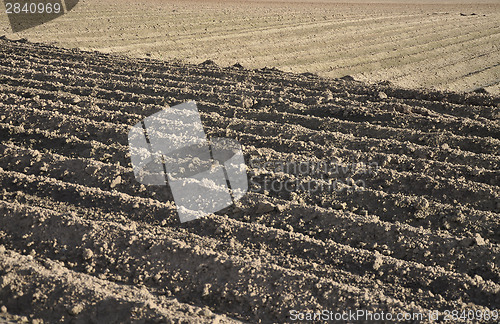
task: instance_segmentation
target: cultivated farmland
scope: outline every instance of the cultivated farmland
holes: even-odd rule
[[[10,312],[46,322],[121,323],[137,320],[150,322],[265,323],[290,321],[290,310],[357,310],[411,313],[463,309],[486,314],[499,307],[500,181],[500,98],[488,95],[399,89],[386,83],[370,85],[348,79],[325,79],[309,74],[294,74],[271,69],[247,70],[238,65],[222,68],[210,62],[195,65],[71,50],[20,41],[0,40],[0,300]],[[253,189],[235,206],[204,218],[180,225],[170,191],[165,187],[142,186],[134,179],[127,144],[129,127],[155,112],[191,99],[197,100],[207,135],[233,137],[242,143]],[[291,170],[277,171],[260,167],[256,161],[334,161],[343,166],[362,161],[379,165],[369,171],[303,176]],[[348,185],[332,190],[311,192],[300,190],[258,190],[263,178],[300,184],[326,181],[342,176],[365,181],[365,188]]]
[[[5,14],[0,17],[0,323],[26,322],[39,323],[288,323],[294,311],[380,312],[413,316],[413,322],[436,323],[427,316],[437,311],[454,322],[497,323],[500,294],[500,2],[492,0],[467,5],[456,1],[358,1],[363,3],[299,0],[254,1],[86,0],[60,18],[21,33],[11,34]],[[170,186],[146,186],[135,180],[127,138],[131,127],[150,115],[190,100],[196,100],[207,137],[228,137],[241,142],[251,188],[235,205],[195,221],[180,223]]]
[[[482,87],[492,93],[500,94],[500,5],[498,1],[480,1],[487,4],[462,4],[458,1],[422,1],[421,5],[410,1],[384,1],[349,4],[330,1],[168,1],[150,0],[144,1],[82,0],[73,11],[59,19],[16,35],[30,40],[70,47],[162,59],[180,59],[192,63],[199,63],[209,59],[224,67],[238,63],[249,68],[276,67],[284,71],[316,73],[325,77],[341,77],[349,74],[362,81],[390,81],[399,86],[414,88],[435,88],[443,90],[472,91]],[[0,33],[10,35],[6,16],[1,16]]]

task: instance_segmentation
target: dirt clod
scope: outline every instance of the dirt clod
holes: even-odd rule
[[[383,92],[378,92],[377,96],[378,96],[379,99],[383,100],[388,98],[387,94]]]
[[[468,237],[464,238],[460,241],[460,244],[464,247],[468,247],[474,244],[475,241],[474,238]]]
[[[487,244],[486,243],[484,239],[483,239],[479,233],[475,233],[477,234],[474,236],[475,243],[479,246],[483,246]]]
[[[272,211],[276,208],[275,207],[272,203],[266,202],[260,202],[257,206],[255,212],[258,214],[267,213]]]
[[[383,263],[383,260],[380,254],[376,254],[375,261],[374,259],[373,266],[373,270],[377,271],[378,270],[379,270]]]
[[[84,305],[83,304],[79,304],[70,308],[69,313],[72,315],[77,315],[81,313],[84,309]]]
[[[251,108],[254,104],[253,100],[250,98],[246,98],[246,97],[241,100],[241,107],[244,108]]]
[[[110,186],[111,188],[115,188],[118,185],[122,183],[122,179],[121,176],[117,176],[111,183]]]
[[[93,251],[89,249],[85,249],[83,252],[82,257],[83,255],[84,260],[88,260],[92,259],[94,255]]]

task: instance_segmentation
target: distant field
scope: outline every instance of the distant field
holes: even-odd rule
[[[55,21],[16,35],[11,35],[5,14],[0,17],[0,33],[63,46],[163,59],[181,59],[194,64],[209,59],[221,65],[231,65],[237,62],[249,68],[276,67],[285,71],[317,73],[322,76],[337,77],[349,74],[361,80],[389,80],[400,86],[469,91],[483,87],[494,93],[500,93],[500,1],[493,1],[489,4],[444,4],[440,2],[413,4],[409,1],[401,1],[397,4],[371,3],[345,4],[328,1],[311,2],[285,1],[240,2],[232,1],[140,1],[83,1],[70,13]]]

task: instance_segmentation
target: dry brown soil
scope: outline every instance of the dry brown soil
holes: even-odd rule
[[[411,312],[454,309],[484,311],[497,309],[500,304],[500,98],[488,95],[399,89],[387,83],[369,85],[347,79],[326,79],[310,74],[295,74],[272,69],[249,70],[238,66],[220,67],[211,62],[195,65],[71,50],[21,41],[0,40],[0,303],[10,313],[41,323],[206,322],[288,322],[290,310],[333,310],[363,309],[372,311]],[[310,175],[264,170],[249,161],[335,161],[343,165],[372,161],[380,166],[366,173],[351,173],[347,176],[365,181],[366,189],[347,186],[341,191],[259,191],[254,188],[235,206],[196,221],[180,224],[170,192],[164,187],[144,187],[134,180],[127,145],[127,130],[146,116],[188,100],[197,100],[207,135],[233,137],[242,143],[251,179],[308,182],[312,178],[320,182],[335,178],[336,174]]]
[[[308,72],[334,78],[352,74],[358,80],[373,81],[389,80],[400,86],[412,88],[434,88],[443,90],[472,91],[482,87],[494,94],[500,94],[500,4],[499,0],[475,1],[416,1],[356,1],[208,1],[148,0],[142,1],[120,0],[82,0],[70,13],[51,22],[18,34],[12,34],[5,15],[0,15],[0,33],[12,37],[24,37],[31,41],[48,43],[70,48],[76,48],[162,59],[178,59],[197,64],[209,59],[225,67],[238,62],[248,68],[276,67],[282,70],[299,73]]]

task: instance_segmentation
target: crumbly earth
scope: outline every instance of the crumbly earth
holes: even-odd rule
[[[327,79],[311,74],[295,74],[267,68],[252,71],[239,66],[220,67],[209,61],[197,65],[150,59],[138,59],[2,39],[0,45],[0,304],[6,312],[39,323],[154,323],[177,323],[290,322],[290,310],[357,310],[396,312],[422,312],[452,310],[493,311],[500,305],[500,98],[483,94],[401,89],[388,83],[366,84],[349,78]],[[196,100],[208,137],[231,137],[242,143],[252,189],[234,206],[196,221],[180,224],[169,188],[140,185],[134,178],[127,143],[128,130],[146,116],[188,100]],[[261,164],[273,161],[318,162],[333,161],[347,169],[337,172],[302,173],[296,170],[281,170]],[[309,183],[329,183],[336,178],[347,183],[332,190],[326,185],[314,191],[303,190]],[[295,184],[293,188],[262,187],[268,181]],[[369,163],[369,169],[348,169],[354,163]],[[352,177],[358,185],[347,182]]]

